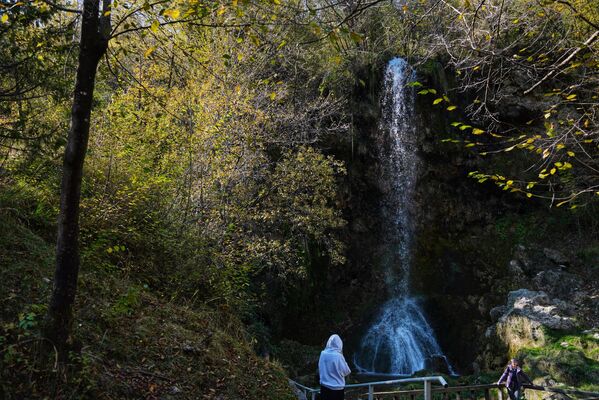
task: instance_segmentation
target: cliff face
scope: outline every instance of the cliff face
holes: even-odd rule
[[[457,370],[463,374],[500,368],[507,358],[526,346],[515,347],[508,343],[510,335],[494,326],[498,318],[498,306],[505,305],[508,293],[520,289],[541,290],[569,305],[575,323],[564,328],[582,330],[597,326],[596,303],[582,304],[574,298],[592,298],[592,287],[597,287],[598,255],[597,228],[592,226],[594,210],[590,207],[574,213],[568,210],[549,209],[547,205],[501,191],[491,184],[481,184],[467,177],[469,171],[527,167],[529,161],[510,155],[486,159],[458,144],[443,142],[454,119],[463,117],[432,105],[430,96],[417,96],[415,121],[418,131],[417,152],[421,163],[414,201],[416,228],[411,284],[412,292],[419,296],[442,348]],[[386,249],[382,234],[388,222],[382,210],[381,200],[386,189],[380,178],[383,161],[379,149],[386,139],[379,129],[381,88],[383,65],[355,72],[367,84],[356,88],[352,109],[354,125],[351,137],[334,140],[327,144],[330,152],[346,162],[348,173],[341,185],[340,199],[348,224],[342,235],[347,245],[348,262],[345,266],[331,267],[326,260],[317,260],[312,267],[312,284],[302,288],[301,302],[290,308],[282,336],[318,346],[331,332],[339,332],[346,340],[346,354],[353,354],[365,330],[389,295],[385,285],[384,266]],[[417,80],[441,93],[448,92],[453,83],[440,64],[428,64],[419,70]],[[514,107],[506,105],[506,113],[512,108],[525,115],[534,112],[528,99],[521,104],[513,97]],[[567,268],[562,267],[546,255],[561,253],[568,259]],[[570,290],[577,282],[587,282],[586,289]]]
[[[484,158],[460,145],[443,143],[453,118],[463,118],[430,105],[430,99],[420,96],[417,113],[420,132],[420,156],[423,161],[417,196],[418,224],[412,286],[422,294],[426,308],[444,350],[462,373],[501,368],[509,354],[516,355],[524,346],[513,346],[509,339],[510,326],[509,317],[491,336],[487,329],[496,321],[497,305],[505,305],[508,293],[522,288],[543,291],[562,305],[565,322],[556,326],[546,323],[552,319],[534,320],[539,329],[570,331],[596,327],[599,321],[595,311],[599,305],[596,299],[598,257],[597,253],[598,233],[592,221],[595,212],[592,206],[578,213],[558,209],[501,191],[491,185],[481,184],[467,177],[468,172],[476,170],[517,170],[527,168],[533,162],[513,155]],[[421,81],[444,92],[452,85],[439,64],[430,66],[421,73]],[[534,115],[536,106],[528,99],[507,98],[506,112],[512,109],[527,115]]]

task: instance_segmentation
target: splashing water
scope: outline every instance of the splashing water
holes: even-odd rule
[[[386,283],[389,289],[391,298],[382,307],[380,313],[363,338],[359,350],[354,356],[354,362],[359,372],[369,374],[410,375],[429,366],[433,358],[445,358],[437,342],[434,334],[415,298],[410,296],[409,286],[414,232],[412,206],[419,161],[416,152],[416,131],[412,118],[414,114],[414,89],[407,84],[415,80],[415,74],[405,60],[400,58],[395,58],[389,62],[386,70],[382,103],[383,116],[379,129],[389,135],[389,145],[381,149],[381,153],[386,162],[383,168],[382,177],[388,188],[383,208],[390,222],[385,233],[386,240],[393,249],[386,263]],[[451,366],[447,363],[449,371],[453,373]]]

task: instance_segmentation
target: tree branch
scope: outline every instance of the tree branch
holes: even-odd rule
[[[567,64],[573,58],[585,47],[590,46],[599,36],[599,30],[593,33],[583,44],[584,45],[577,48],[567,57],[560,63],[556,66],[548,73],[530,88],[524,91],[525,96],[531,92],[545,81],[555,75],[557,75],[562,72],[561,68]]]
[[[62,11],[70,13],[81,14],[81,10],[69,8],[59,5],[49,0],[42,0],[42,2],[43,2],[51,7],[56,9]]]

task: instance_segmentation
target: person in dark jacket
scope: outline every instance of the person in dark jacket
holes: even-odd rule
[[[520,400],[522,392],[522,384],[532,384],[532,382],[528,376],[522,370],[519,365],[519,361],[516,359],[512,359],[501,376],[497,384],[499,385],[505,381],[508,393],[511,400]]]

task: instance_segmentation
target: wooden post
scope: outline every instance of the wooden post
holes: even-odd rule
[[[456,393],[456,400],[461,400],[461,395],[459,391],[457,392]]]
[[[368,388],[368,400],[374,400],[374,387],[373,385],[369,385]]]
[[[500,387],[498,389],[498,400],[503,400],[503,389],[504,388]]]
[[[424,400],[432,400],[432,383],[428,380],[427,379],[424,383]]]
[[[316,392],[313,391],[312,393],[311,400],[316,400]]]
[[[491,400],[490,393],[490,391],[487,387],[484,392],[484,396],[485,400]]]

